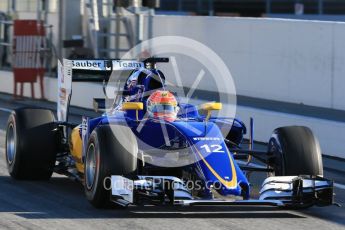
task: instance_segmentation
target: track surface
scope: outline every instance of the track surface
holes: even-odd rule
[[[210,206],[196,207],[159,207],[155,206],[131,207],[126,210],[96,210],[85,199],[81,185],[63,176],[56,175],[48,182],[14,181],[8,176],[4,153],[4,134],[8,113],[4,109],[0,110],[0,229],[133,229],[233,229],[309,229],[345,229],[345,207],[339,208],[334,206],[322,208],[315,207],[301,211],[293,211],[262,207],[214,207]],[[25,104],[32,104],[31,101],[12,102],[7,100],[6,96],[0,95],[0,108],[12,109]],[[325,176],[340,184],[345,184],[345,175],[339,172],[325,171]],[[336,201],[345,206],[345,189],[335,188]],[[81,116],[75,115],[70,118],[75,121],[79,121]],[[52,104],[41,102],[41,106],[53,107]],[[254,178],[254,183],[258,182],[260,175]],[[75,114],[83,112],[79,110],[74,110]]]

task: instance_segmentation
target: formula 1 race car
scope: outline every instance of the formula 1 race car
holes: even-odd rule
[[[324,206],[333,205],[333,182],[323,178],[323,167],[320,147],[318,141],[309,128],[298,126],[283,127],[275,129],[268,143],[267,151],[254,150],[250,147],[246,149],[242,148],[247,128],[239,119],[212,116],[212,111],[216,112],[222,109],[222,103],[208,102],[198,106],[179,102],[175,94],[165,89],[166,76],[155,66],[160,62],[169,62],[168,58],[153,57],[143,61],[131,60],[64,60],[63,65],[59,63],[58,71],[59,93],[57,115],[57,121],[52,111],[40,108],[23,108],[13,111],[8,120],[6,139],[6,156],[9,174],[15,179],[30,180],[47,180],[55,173],[66,175],[79,181],[84,185],[86,197],[97,208],[146,204],[197,205],[265,205],[296,208],[305,208],[313,205]],[[97,81],[106,83],[115,71],[120,71],[125,84],[118,95],[107,109],[105,100],[95,99],[94,104],[98,111],[103,110],[104,115],[94,118],[83,117],[81,124],[74,124],[68,121],[68,111],[72,94],[72,81]],[[251,172],[265,172],[268,176],[263,182],[258,199],[251,199],[251,185],[248,178]],[[250,123],[248,145],[253,147],[253,122]],[[229,131],[226,135],[220,131],[223,126],[229,126]]]

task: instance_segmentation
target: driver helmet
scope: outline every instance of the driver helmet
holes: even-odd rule
[[[148,116],[152,118],[156,118],[172,122],[176,120],[178,111],[177,101],[175,97],[171,92],[167,91],[158,90],[153,93],[150,96],[147,100],[147,108]]]

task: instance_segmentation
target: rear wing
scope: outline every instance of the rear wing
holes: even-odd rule
[[[160,58],[152,57],[141,61],[135,60],[126,60],[122,59],[110,60],[102,60],[98,59],[92,60],[75,60],[63,59],[63,62],[58,61],[58,90],[57,113],[58,121],[68,121],[68,110],[72,94],[72,82],[103,82],[103,87],[109,79],[111,75],[115,71],[128,71],[128,77],[131,71],[142,68],[155,68],[155,64],[159,62],[169,62],[169,58]]]
[[[143,62],[132,60],[70,60],[70,65],[72,69],[72,81],[87,82],[99,82],[108,81],[110,76],[113,71],[133,71],[134,69],[143,68],[145,67],[145,63]]]

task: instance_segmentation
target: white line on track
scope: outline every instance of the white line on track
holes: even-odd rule
[[[345,190],[345,185],[340,184],[336,183],[334,183],[334,187]]]
[[[197,214],[201,215],[210,214],[216,215],[217,214],[237,214],[256,213],[267,213],[267,211],[215,211],[205,212],[191,211],[193,212],[188,211],[184,211],[160,212],[162,211],[153,212],[147,211],[149,212],[141,211],[132,211],[132,213],[139,214],[174,214],[189,215],[193,215]],[[277,212],[277,210],[274,211]]]
[[[13,110],[1,107],[0,106],[0,111],[5,112],[11,113]]]

